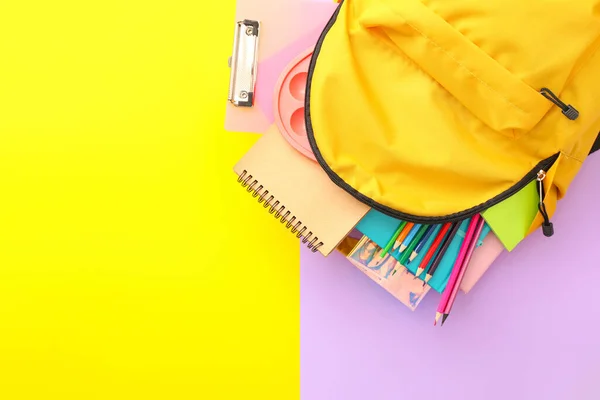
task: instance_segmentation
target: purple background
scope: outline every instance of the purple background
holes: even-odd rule
[[[548,239],[537,233],[518,246],[514,252],[504,254],[492,267],[471,293],[458,298],[451,317],[443,328],[433,328],[433,320],[439,296],[431,291],[414,314],[337,254],[326,258],[303,250],[301,257],[301,387],[303,400],[461,399],[527,399],[560,400],[600,399],[600,243],[598,232],[600,228],[600,154],[588,160],[565,198],[559,202],[558,210],[553,219],[556,231],[555,237]]]

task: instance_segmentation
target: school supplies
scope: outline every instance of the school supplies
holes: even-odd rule
[[[402,252],[402,246],[403,244],[407,239],[411,233],[415,228],[415,224],[413,223],[406,223],[405,227],[404,228],[396,240],[394,245],[393,246],[393,251],[399,250],[397,251]]]
[[[344,257],[347,257],[350,253],[356,246],[358,243],[362,238],[354,238],[349,235],[343,239],[337,247],[336,250],[341,253]]]
[[[264,133],[275,120],[274,113],[274,98],[273,94],[281,74],[288,65],[302,52],[309,48],[313,48],[322,30],[336,8],[336,4],[332,2],[323,2],[308,0],[285,0],[281,1],[265,0],[237,0],[236,7],[235,21],[241,21],[245,19],[260,21],[261,25],[260,42],[258,48],[258,62],[254,101],[254,107],[237,107],[226,101],[226,108],[225,129],[229,131],[243,132]]]
[[[430,285],[425,285],[441,293],[445,290],[461,290],[466,293],[470,291],[496,259],[505,250],[503,246],[482,218],[478,218],[480,224],[472,235],[472,240],[465,242],[465,238],[470,224],[470,220],[464,221],[456,229],[456,233],[453,239],[448,236],[453,224],[425,226],[426,234],[429,230],[429,238],[424,237],[417,241],[423,250],[415,259],[404,268],[413,275],[413,279],[418,282],[426,278],[426,273],[434,258],[439,257],[438,269],[441,273],[436,273],[434,279],[430,279]],[[383,276],[387,280],[403,270],[401,263],[402,259],[398,252],[390,254],[399,262],[395,266],[389,258],[389,254],[382,252],[376,257],[375,252],[371,260],[377,264],[383,260],[390,262]],[[474,248],[468,250],[461,265],[462,270],[455,285],[449,286],[450,276],[462,250],[468,243]],[[376,225],[372,225],[374,221],[385,222],[385,218],[378,216],[371,210],[358,225],[365,231],[378,232]],[[386,229],[392,241],[398,233],[406,223],[401,222],[395,232],[391,233],[391,228]],[[373,246],[381,247],[365,235],[361,240],[369,240]],[[455,294],[449,300],[453,303]],[[441,248],[442,244],[445,248],[443,253]],[[344,250],[343,254],[347,256],[348,252]],[[448,241],[445,246],[444,240]],[[356,239],[351,239],[355,243]]]
[[[426,225],[422,225],[417,228],[417,226],[412,230],[417,229],[417,231],[414,237],[410,242],[407,247],[404,251],[400,260],[399,259],[400,263],[403,267],[407,265],[410,257],[429,228],[430,227]]]
[[[423,237],[419,242],[419,243],[415,249],[412,253],[409,259],[410,262],[417,258],[419,254],[428,241],[430,237],[434,231],[436,226],[434,225],[430,225],[427,229],[424,236]]]
[[[426,274],[423,273],[431,266],[431,262],[434,257],[440,250],[439,246],[443,237],[440,237],[440,241],[437,242],[438,236],[443,229],[443,225],[435,225],[432,234],[426,243],[423,249],[414,260],[410,261],[408,267],[414,272],[415,276],[425,281]]]
[[[408,262],[407,269],[409,269],[418,279],[423,280],[425,279],[425,275],[418,273],[418,266],[422,263],[424,258],[426,254],[426,250],[429,250],[433,244],[438,234],[442,229],[442,225],[433,225],[433,232],[430,236],[423,247],[423,251],[413,260]],[[431,287],[438,292],[439,286],[435,285]]]
[[[401,246],[400,247],[400,253],[404,253],[416,236],[420,231],[422,226],[419,224],[414,224],[409,233],[405,239],[403,241]]]
[[[290,64],[282,74],[280,79],[276,87],[275,98],[275,121],[280,131],[288,142],[291,145],[302,154],[310,159],[315,160],[306,135],[306,130],[304,114],[304,102],[307,74],[309,64],[312,53],[312,48],[302,54]]]
[[[457,281],[470,244],[473,240],[475,231],[481,218],[478,214],[470,220],[469,226],[458,256],[454,264],[449,281],[442,295],[442,298],[439,304],[437,313],[436,314],[436,324],[442,317],[447,305],[453,289]]]
[[[406,268],[400,266],[397,260],[389,255],[382,257],[377,256],[381,253],[381,247],[365,236],[360,240],[355,249],[351,251],[347,258],[355,267],[359,268],[362,272],[392,295],[403,304],[413,311],[416,309],[430,289],[429,287],[423,287]],[[394,275],[393,271],[398,271]]]
[[[403,221],[394,218],[386,215],[378,211],[371,209],[361,220],[357,225],[356,228],[360,233],[368,237],[378,245],[385,248],[389,241]],[[408,223],[405,228],[409,226],[411,227],[415,224]],[[401,235],[397,238],[400,239]]]
[[[473,235],[468,243],[467,252],[461,263],[460,269],[456,281],[453,285],[443,313],[442,322],[442,327],[449,316],[453,306],[460,287],[461,287],[464,276],[478,241],[478,238],[486,222],[481,218],[477,218],[475,230]]]
[[[305,157],[292,148],[281,135],[276,126],[272,126],[234,167],[238,180],[266,210],[278,219],[310,248],[326,256],[330,254],[368,211],[369,207],[353,198],[330,181],[318,165]]]
[[[466,232],[468,225],[468,220],[462,231],[460,226],[453,240],[442,253],[440,248],[443,237],[439,239],[426,264],[423,261],[443,227],[443,225],[435,225],[434,232],[416,258],[409,262],[405,267],[412,273],[424,280],[427,275],[422,276],[424,272],[418,273],[419,266],[423,263],[423,267],[428,269],[439,254],[440,259],[436,272],[435,277],[430,277],[428,282],[432,289],[441,293],[444,289],[459,251],[462,240]],[[360,233],[368,237],[378,245],[383,248],[387,247],[390,241],[396,233],[401,224],[404,222],[384,214],[376,210],[371,209],[359,223],[356,228]],[[395,247],[390,252],[395,259],[400,260],[402,255],[399,251],[398,244],[401,239],[411,230],[412,223],[407,223],[395,243]],[[479,245],[483,244],[483,239],[490,233],[490,227],[486,224],[481,234],[480,238]],[[452,224],[444,224],[447,228],[444,233],[448,232]],[[479,270],[483,269],[483,266],[478,266]]]
[[[260,31],[260,21],[246,20],[236,22],[236,27],[234,39],[233,53],[229,62],[230,69],[231,67],[229,93],[228,98],[229,102],[238,107],[252,107],[254,104],[254,95],[257,70],[258,47]]]
[[[434,256],[440,247],[450,229],[452,224],[448,223],[444,224],[440,231],[435,233],[435,239],[429,248],[425,256],[421,261],[417,270],[416,276],[421,276],[427,269]]]
[[[538,212],[539,195],[537,189],[537,182],[532,182],[513,196],[483,212],[482,216],[490,226],[496,235],[502,242],[507,250],[511,251],[526,237],[535,218]]]
[[[389,241],[388,243],[382,251],[381,256],[383,256],[388,253],[392,248],[407,224],[407,222],[403,221],[400,225],[397,230]]]
[[[434,260],[431,267],[427,273],[425,280],[425,283],[429,283],[435,274],[443,259],[448,249],[452,243],[456,236],[461,226],[461,223],[454,223],[451,229],[448,233],[443,240],[441,248]]]
[[[523,42],[511,32],[501,29],[507,14],[496,12],[515,0],[491,0],[473,15],[466,0],[430,1],[355,0],[350,4],[342,1],[317,41],[299,45],[301,39],[265,58],[262,36],[269,24],[260,25],[259,67],[255,94],[245,109],[261,109],[268,124],[274,121],[285,139],[299,153],[313,160],[335,186],[371,209],[359,224],[362,232],[377,211],[389,218],[385,229],[378,230],[371,240],[378,248],[371,261],[388,269],[365,269],[366,273],[388,283],[399,272],[425,279],[431,288],[448,296],[446,309],[451,308],[459,288],[468,292],[470,276],[475,283],[501,252],[500,242],[510,251],[529,234],[541,226],[546,236],[551,236],[554,230],[550,217],[588,153],[600,124],[591,89],[600,83],[589,71],[600,64],[596,46],[589,46],[600,33],[600,26],[580,0],[576,0],[564,17],[552,5],[542,17],[533,41]],[[331,250],[295,215],[309,215],[308,209],[298,212],[280,202],[248,171],[239,171],[239,182],[312,249],[328,255]],[[582,21],[573,36],[582,39],[569,48],[561,36],[556,49],[562,57],[539,57],[542,46],[531,48],[537,37],[556,35],[555,25],[571,26],[575,14]],[[295,30],[292,26],[301,25],[307,38],[311,33],[306,22],[319,18],[303,18],[306,2],[294,14],[294,22],[278,18],[286,30],[276,40]],[[330,241],[345,255],[356,242],[347,236],[350,223]],[[538,11],[541,2],[533,2],[517,10],[513,18],[524,19],[529,11]],[[518,43],[517,50],[497,61],[507,43]],[[289,7],[290,2],[268,3],[272,10]],[[459,24],[472,27],[466,31],[455,28]],[[471,44],[472,35],[478,36],[478,46]],[[307,186],[299,183],[294,190],[303,191]],[[247,14],[243,19],[265,20]],[[451,236],[450,223],[459,228]],[[394,102],[388,102],[389,93],[394,92]],[[251,90],[234,90],[243,96]],[[259,90],[262,85],[278,90]],[[232,103],[243,105],[238,96]],[[281,168],[281,159],[272,168]],[[432,132],[426,136],[413,133]]]
[[[492,231],[485,238],[479,247],[474,252],[470,261],[466,269],[465,275],[460,289],[465,293],[469,293],[480,280],[490,267],[505,250],[505,249],[502,243]]]

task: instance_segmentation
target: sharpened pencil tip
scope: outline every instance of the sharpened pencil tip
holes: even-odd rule
[[[444,324],[448,318],[449,316],[449,314],[444,314],[442,320],[441,326],[444,326]]]
[[[409,260],[411,262],[418,257],[418,253],[414,252],[413,252],[410,257]]]
[[[436,313],[435,322],[437,324],[439,322],[443,315],[443,314],[438,312]]]
[[[417,278],[418,277],[422,275],[421,274],[424,272],[424,268],[419,268],[416,273]]]
[[[407,246],[405,245],[401,245],[400,249],[400,253],[402,253],[406,250]]]
[[[428,283],[432,278],[432,276],[431,275],[427,275],[425,279],[425,283]]]

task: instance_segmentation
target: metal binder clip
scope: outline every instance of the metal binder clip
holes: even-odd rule
[[[228,100],[237,107],[252,107],[254,103],[254,94],[257,71],[257,58],[260,22],[252,20],[237,21],[234,39],[233,55],[229,60],[229,67],[231,68],[229,92]]]

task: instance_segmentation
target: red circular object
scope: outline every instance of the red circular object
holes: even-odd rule
[[[275,94],[275,121],[281,133],[288,142],[291,145],[302,154],[311,159],[316,161],[308,140],[306,129],[304,107],[308,71],[313,49],[313,47],[303,53],[292,62],[283,72],[276,87]]]

